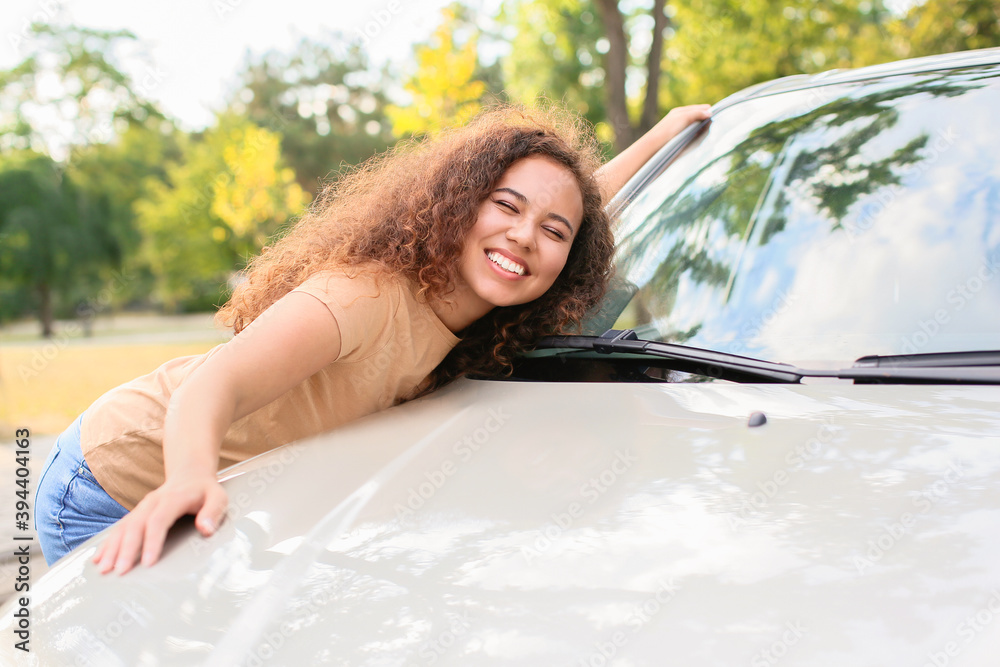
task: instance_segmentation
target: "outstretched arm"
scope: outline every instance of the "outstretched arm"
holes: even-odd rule
[[[709,118],[710,105],[702,104],[674,108],[651,129],[622,152],[599,169],[595,175],[598,181],[604,202],[608,203],[639,169],[646,162],[664,145],[690,124]]]
[[[158,561],[168,529],[184,514],[196,514],[195,525],[205,537],[214,533],[226,512],[228,497],[217,479],[219,449],[230,424],[277,398],[338,357],[341,346],[340,327],[325,305],[311,295],[292,292],[280,299],[194,371],[174,393],[168,409],[164,431],[165,483],[145,496],[135,508],[112,527],[93,559],[103,574],[113,569],[125,574],[139,559],[146,566]]]

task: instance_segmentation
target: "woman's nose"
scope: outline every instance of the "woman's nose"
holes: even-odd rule
[[[520,218],[517,222],[513,222],[508,228],[506,234],[506,238],[520,246],[532,250],[535,248],[534,228],[530,221],[524,218]]]

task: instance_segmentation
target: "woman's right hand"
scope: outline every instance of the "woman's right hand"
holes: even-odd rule
[[[233,422],[268,404],[338,358],[341,351],[340,327],[327,306],[313,295],[290,292],[274,303],[249,326],[190,373],[173,394],[165,416],[163,448],[166,483],[146,495],[136,507],[111,528],[93,560],[101,572],[128,572],[140,558],[143,565],[152,566],[160,557],[167,532],[177,519],[187,514],[196,514],[195,525],[204,536],[211,536],[223,519],[229,498],[216,479],[221,442]]]
[[[195,525],[205,538],[214,533],[224,517],[229,498],[215,475],[197,477],[184,477],[167,480],[163,485],[146,495],[134,509],[110,528],[107,536],[96,552],[93,561],[103,575],[115,569],[120,575],[128,572],[140,558],[144,566],[154,565],[161,554],[168,529],[183,515],[196,514]]]

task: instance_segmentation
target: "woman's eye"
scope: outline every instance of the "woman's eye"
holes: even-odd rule
[[[555,228],[548,227],[543,228],[548,232],[556,237],[561,240],[565,240],[565,234],[561,231]]]
[[[506,201],[502,200],[493,200],[495,204],[501,207],[509,210],[516,213],[518,209],[510,203]]]

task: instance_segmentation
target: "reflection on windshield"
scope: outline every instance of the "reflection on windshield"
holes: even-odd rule
[[[906,354],[974,349],[1000,349],[1000,187],[1000,135],[990,111],[1000,107],[1000,80],[997,69],[971,68],[959,72],[923,74],[783,93],[736,105],[715,115],[710,129],[628,208],[622,219],[618,265],[620,280],[617,328],[634,328],[642,337],[791,362],[841,362],[869,354]]]

